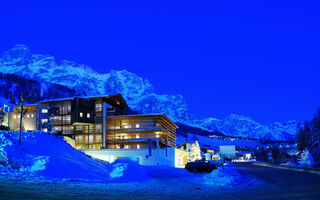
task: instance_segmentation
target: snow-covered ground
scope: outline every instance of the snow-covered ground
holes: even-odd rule
[[[35,131],[33,132],[22,132],[22,145],[18,145],[18,131],[12,132],[0,131],[0,170],[2,179],[43,181],[50,182],[63,182],[106,183],[148,182],[149,187],[154,187],[163,179],[179,181],[181,185],[195,185],[212,187],[229,186],[233,185],[242,181],[242,176],[229,166],[225,166],[225,176],[222,175],[222,169],[216,170],[209,174],[196,174],[186,171],[188,170],[169,167],[149,166],[141,166],[135,160],[127,159],[119,159],[110,164],[100,163],[88,157],[83,153],[75,149],[63,140],[47,133]]]
[[[100,163],[88,157],[84,154],[74,149],[63,140],[42,132],[23,132],[22,145],[18,146],[18,132],[0,132],[0,199],[110,199],[239,199],[293,199],[317,199],[320,189],[319,176],[315,174],[259,166],[248,163],[232,163],[225,166],[224,175],[221,167],[211,173],[190,173],[184,169],[167,167],[141,166],[131,159],[119,159],[113,163],[109,164]]]

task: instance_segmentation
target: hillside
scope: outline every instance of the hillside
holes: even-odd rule
[[[107,184],[117,184],[115,188],[119,188],[119,183],[126,184],[122,187],[135,193],[137,185],[145,184],[144,188],[149,191],[157,190],[157,188],[162,187],[165,181],[169,184],[181,180],[181,188],[194,188],[195,184],[201,187],[211,187],[228,186],[245,182],[242,176],[233,170],[226,166],[225,177],[222,177],[222,169],[220,168],[209,174],[197,174],[191,173],[184,169],[162,166],[143,166],[139,165],[136,159],[124,158],[118,159],[114,162],[108,164],[95,161],[87,156],[83,153],[75,149],[62,139],[46,133],[37,131],[22,133],[22,145],[18,145],[18,132],[10,132],[0,131],[0,180],[18,180],[37,185],[44,186],[40,183],[57,183],[68,184],[72,183]],[[177,189],[165,185],[161,190],[171,192]]]
[[[3,99],[0,99],[0,103],[14,103],[23,93],[25,98],[28,103],[33,103],[45,99],[59,98],[69,96],[74,96],[77,94],[76,91],[65,86],[60,85],[56,84],[44,83],[40,83],[37,81],[24,78],[24,77],[13,74],[4,74],[0,72],[0,97]]]
[[[276,122],[268,126],[259,124],[248,117],[236,115],[231,115],[221,120],[213,118],[209,118],[201,120],[195,119],[193,114],[189,112],[189,108],[186,99],[181,95],[156,94],[156,91],[149,81],[125,70],[117,71],[110,69],[109,73],[101,74],[94,71],[88,66],[65,60],[58,62],[50,55],[33,54],[27,46],[23,45],[17,45],[13,48],[4,52],[0,60],[0,72],[4,74],[16,74],[28,80],[32,80],[39,83],[39,85],[48,85],[48,89],[52,85],[59,85],[71,90],[63,95],[71,96],[75,93],[81,95],[86,95],[109,94],[120,93],[123,95],[131,109],[143,113],[164,113],[175,122],[186,126],[200,129],[199,134],[206,132],[219,132],[228,135],[239,137],[260,138],[264,138],[272,140],[294,140],[296,133],[296,121],[291,121],[284,124]],[[15,90],[18,88],[26,88],[22,83],[15,86]],[[1,88],[8,88],[14,91],[9,85]],[[51,95],[51,92],[46,93]],[[47,97],[52,98],[52,96]]]
[[[75,149],[62,139],[46,133],[37,131],[22,133],[22,145],[18,145],[18,132],[10,132],[0,131],[0,170],[1,174],[7,177],[33,177],[34,181],[41,179],[52,180],[96,182],[128,182],[134,180],[146,180],[148,178],[143,169],[138,163],[130,160],[119,160],[111,164],[100,163],[90,158],[83,153]],[[135,178],[136,174],[139,178]]]

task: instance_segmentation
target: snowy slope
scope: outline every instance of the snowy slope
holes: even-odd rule
[[[31,177],[44,178],[50,180],[63,180],[101,182],[127,182],[135,180],[146,180],[149,178],[145,173],[143,168],[137,163],[132,160],[119,160],[111,164],[106,164],[98,162],[88,157],[83,153],[75,149],[62,139],[56,137],[43,132],[34,131],[32,132],[22,132],[22,145],[18,145],[18,132],[10,132],[0,131],[0,174],[8,176],[23,177]]]
[[[228,166],[225,170],[225,177],[221,178],[222,172],[221,168],[209,174],[197,174],[191,173],[184,169],[161,166],[141,166],[133,159],[127,158],[119,159],[112,163],[106,164],[98,162],[88,157],[83,153],[75,149],[63,140],[55,137],[44,132],[35,131],[22,133],[22,145],[18,145],[18,132],[10,132],[0,131],[0,175],[2,179],[23,180],[36,184],[42,181],[61,183],[75,182],[83,182],[91,184],[97,183],[101,184],[137,182],[141,184],[145,183],[147,190],[153,190],[164,184],[164,181],[168,182],[164,189],[172,191],[172,187],[167,186],[178,181],[182,184],[178,187],[184,188],[196,185],[203,187],[207,186],[210,187],[229,186],[243,182],[243,177],[239,174],[235,175],[228,172]],[[129,183],[129,185],[123,185],[126,189],[130,189],[136,192],[136,187],[135,183]]]
[[[53,178],[101,179],[107,179],[110,172],[110,170],[105,164],[99,163],[91,159],[80,152],[73,148],[63,140],[47,134],[48,133],[32,132],[23,132],[22,146],[19,146],[18,141],[18,132],[12,132],[8,133],[1,130],[0,135],[0,168],[3,170],[11,170],[16,174],[19,172],[32,175],[33,174],[41,175],[47,177]]]
[[[171,119],[176,122],[206,130],[213,131],[217,130],[227,135],[255,138],[263,138],[282,140],[292,139],[296,133],[295,129],[296,123],[292,121],[285,124],[275,123],[268,126],[262,125],[254,121],[249,118],[237,115],[232,115],[222,120],[212,118],[208,118],[203,120],[196,120],[189,111],[187,103],[183,96],[177,95],[157,94],[154,88],[147,79],[142,78],[133,73],[124,70],[120,71],[110,70],[110,73],[102,74],[93,71],[90,66],[78,64],[74,62],[64,60],[58,63],[53,57],[48,55],[32,54],[29,48],[24,45],[17,45],[4,53],[0,59],[0,72],[10,74],[15,74],[20,75],[26,78],[36,80],[41,83],[57,84],[62,85],[75,90],[79,94],[87,95],[108,94],[121,93],[127,101],[129,105],[132,109],[142,113],[164,113]]]

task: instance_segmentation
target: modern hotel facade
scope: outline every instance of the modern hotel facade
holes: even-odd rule
[[[120,94],[106,96],[99,96],[77,97],[59,99],[45,100],[33,105],[26,105],[25,107],[28,111],[25,117],[23,118],[22,129],[26,131],[33,130],[39,130],[48,131],[45,125],[49,123],[50,119],[53,120],[54,128],[58,135],[72,138],[75,142],[74,147],[78,149],[135,149],[158,148],[176,147],[175,142],[176,138],[175,131],[178,127],[167,117],[163,114],[132,114],[126,102]],[[10,130],[19,130],[19,113],[14,112],[9,114],[10,122]]]

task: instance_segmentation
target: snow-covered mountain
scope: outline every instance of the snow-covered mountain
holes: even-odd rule
[[[216,130],[225,134],[234,136],[239,137],[260,139],[261,138],[268,140],[294,140],[297,132],[297,125],[296,121],[289,121],[286,123],[282,124],[278,122],[275,122],[267,126],[254,121],[249,117],[238,115],[232,114],[221,120],[214,118],[208,118],[197,121],[200,126],[212,131]]]
[[[59,63],[57,63],[53,57],[48,55],[32,54],[29,48],[24,45],[16,45],[15,47],[3,53],[2,58],[0,58],[0,73],[16,74],[28,79],[36,80],[41,83],[50,83],[63,85],[76,90],[78,94],[87,95],[108,94],[121,93],[127,101],[130,107],[134,110],[144,113],[166,113],[172,120],[182,122],[190,122],[192,119],[188,110],[188,106],[185,99],[180,95],[176,95],[156,94],[154,89],[147,79],[144,79],[132,73],[125,70],[118,71],[112,70],[108,73],[104,74],[100,74],[92,70],[89,66],[78,64],[74,62],[64,60]]]
[[[177,95],[157,94],[154,88],[147,79],[142,78],[133,73],[124,70],[118,71],[112,70],[108,73],[102,74],[96,72],[88,66],[65,60],[57,63],[51,55],[32,54],[29,48],[24,45],[17,45],[13,48],[4,52],[0,60],[0,72],[8,74],[14,74],[43,83],[62,85],[74,90],[79,94],[86,95],[108,94],[121,93],[126,100],[128,104],[132,109],[142,113],[164,113],[175,122],[179,122],[186,125],[197,127],[207,130],[213,131],[217,130],[227,135],[231,135],[254,138],[287,139],[295,134],[295,122],[290,122],[286,124],[275,123],[269,126],[262,125],[248,118],[236,115],[232,115],[222,120],[211,118],[197,121],[189,111],[187,103],[183,96]]]

